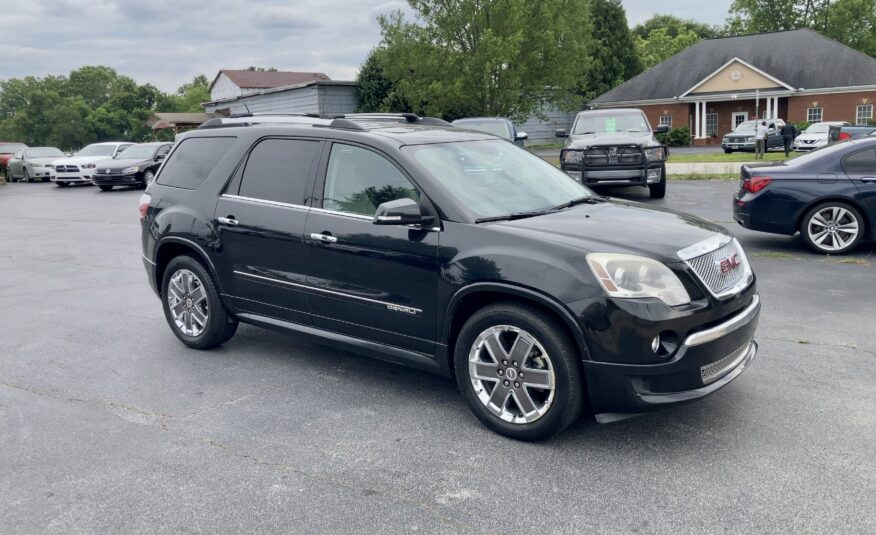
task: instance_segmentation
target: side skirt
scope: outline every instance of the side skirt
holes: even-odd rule
[[[328,345],[378,359],[447,376],[451,375],[445,366],[440,365],[441,359],[434,356],[385,345],[366,340],[324,330],[309,326],[290,322],[270,317],[249,313],[238,313],[234,315],[239,321],[281,332],[302,334],[316,338]]]

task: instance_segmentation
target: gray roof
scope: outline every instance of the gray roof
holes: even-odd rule
[[[731,60],[737,57],[796,89],[810,89],[876,85],[876,59],[807,29],[778,32],[702,40],[650,69],[592,100],[593,104],[673,98],[680,96]]]

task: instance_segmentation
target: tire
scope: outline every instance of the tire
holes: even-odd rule
[[[812,208],[804,217],[799,230],[806,244],[814,251],[821,254],[845,254],[855,249],[861,241],[866,231],[865,221],[858,210],[851,205],[838,201],[828,201]]]
[[[733,152],[733,150],[731,149],[724,149],[724,153],[727,154],[732,154]]]
[[[497,303],[479,310],[468,319],[460,331],[454,350],[454,360],[457,382],[465,400],[476,417],[491,430],[514,439],[529,441],[544,440],[562,431],[579,417],[583,404],[583,378],[577,352],[572,342],[558,324],[542,312],[528,306],[511,303]],[[518,339],[535,342],[521,362],[514,354],[515,344]],[[522,382],[519,373],[531,374],[524,379],[553,387],[539,389]],[[502,396],[501,407],[492,401],[497,388]],[[492,357],[492,351],[501,352],[501,357]],[[531,410],[522,409],[528,405]]]
[[[112,185],[99,185],[100,190],[107,192],[112,190],[114,186]]]
[[[229,315],[221,300],[212,277],[204,266],[192,257],[184,255],[173,258],[165,270],[162,282],[161,291],[163,308],[167,322],[178,339],[189,347],[197,349],[208,349],[220,346],[231,338],[237,330],[238,322]],[[190,307],[186,308],[187,302]]]
[[[148,170],[143,173],[143,181],[142,188],[146,189],[145,188],[154,181],[155,175],[154,171],[150,170]]]
[[[56,182],[56,184],[58,187],[65,188],[69,186],[69,183],[65,182]]]
[[[31,177],[30,179],[29,173],[26,167],[24,168],[23,169],[23,176],[20,180],[26,183],[30,183],[31,181]]]
[[[661,179],[659,183],[653,184],[648,184],[649,194],[650,199],[661,199],[665,197],[666,189],[666,183],[667,181],[665,163],[661,168]]]

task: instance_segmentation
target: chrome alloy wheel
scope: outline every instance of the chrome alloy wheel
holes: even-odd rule
[[[169,282],[167,297],[170,313],[178,329],[184,334],[191,337],[196,337],[203,333],[209,318],[209,312],[206,292],[201,281],[193,272],[186,269],[181,269],[174,273]]]
[[[542,417],[552,405],[555,393],[555,376],[550,357],[545,349],[532,334],[517,327],[506,325],[499,325],[484,330],[475,340],[469,352],[469,374],[473,388],[479,399],[490,412],[504,421],[517,424],[531,423]]]
[[[837,206],[830,206],[820,210],[810,218],[807,230],[811,242],[825,251],[835,251],[843,249],[853,242],[857,237],[860,230],[860,225],[855,215],[847,209]]]
[[[143,182],[145,186],[147,186],[153,182],[155,177],[155,175],[153,171],[149,170],[144,173],[143,178]]]

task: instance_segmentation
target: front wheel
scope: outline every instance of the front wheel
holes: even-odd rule
[[[23,176],[21,180],[22,181],[26,183],[30,183],[31,181],[27,168],[23,168]]]
[[[457,383],[471,410],[491,430],[515,439],[533,441],[546,439],[564,430],[580,415],[583,403],[583,380],[574,346],[560,326],[545,314],[527,306],[509,303],[500,303],[485,307],[470,317],[461,330],[455,347],[454,358]]]
[[[733,150],[731,149],[724,149],[724,153],[727,154],[732,154],[733,152]]]
[[[661,199],[665,197],[666,189],[666,181],[667,181],[665,164],[661,168],[661,178],[660,182],[653,184],[648,184],[649,191],[649,195],[651,199]]]
[[[57,182],[57,181],[55,182],[58,187],[64,188],[69,186],[69,183],[67,182]]]
[[[810,210],[803,219],[800,230],[805,242],[814,251],[823,254],[845,254],[856,248],[864,236],[864,221],[858,210],[847,204],[835,201],[831,201],[817,206]]]
[[[107,191],[111,191],[113,188],[113,186],[111,185],[99,185],[100,190],[107,192]]]
[[[152,170],[148,170],[143,173],[143,182],[142,186],[144,189],[150,185],[154,180],[155,178],[155,174]]]
[[[217,347],[231,338],[237,330],[238,322],[229,315],[221,300],[217,289],[211,276],[201,263],[189,256],[178,256],[169,263],[163,276],[161,296],[166,319],[176,337],[187,346],[198,349],[207,349]]]

